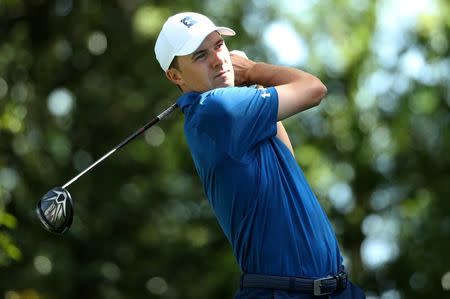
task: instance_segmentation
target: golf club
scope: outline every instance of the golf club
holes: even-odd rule
[[[158,122],[167,116],[177,108],[177,104],[175,103],[161,113],[131,135],[99,159],[93,163],[61,187],[56,187],[50,190],[41,198],[37,204],[36,211],[38,217],[48,231],[61,235],[68,231],[72,223],[73,217],[73,202],[71,194],[65,189],[83,175],[93,168],[116,151],[124,146]]]

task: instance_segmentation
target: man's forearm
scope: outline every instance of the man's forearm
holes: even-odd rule
[[[263,85],[267,87],[274,86],[278,94],[278,120],[282,120],[314,106],[318,105],[327,92],[326,86],[316,77],[306,72],[293,68],[273,65],[265,63],[258,63],[237,55],[231,55],[235,79],[235,86]]]
[[[257,84],[265,86],[274,86],[286,84],[299,80],[315,80],[316,78],[310,74],[297,69],[288,67],[273,65],[265,63],[255,63],[252,67],[248,69],[247,77],[249,82],[248,83],[249,85],[253,84]]]
[[[318,105],[327,92],[326,86],[316,77],[306,72],[301,71],[297,69],[288,67],[272,65],[264,63],[255,63],[247,69],[246,77],[250,84],[259,84],[265,86],[275,86],[279,97],[278,120],[282,120],[291,116],[297,113]]]

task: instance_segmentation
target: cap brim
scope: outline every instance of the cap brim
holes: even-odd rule
[[[230,36],[234,36],[236,34],[235,31],[230,28],[226,27],[216,27],[216,31],[217,31],[223,35]]]
[[[216,27],[211,30],[204,31],[196,35],[195,39],[191,39],[185,46],[181,47],[181,49],[175,53],[175,56],[181,56],[188,55],[194,52],[200,45],[207,36],[211,33],[215,31],[219,32],[222,35],[229,36],[233,36],[236,34],[235,31],[227,27]]]

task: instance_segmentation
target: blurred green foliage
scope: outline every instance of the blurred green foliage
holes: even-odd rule
[[[28,298],[231,298],[238,284],[239,269],[206,201],[183,136],[182,114],[178,111],[69,187],[75,202],[75,218],[71,229],[63,238],[45,231],[35,216],[34,207],[41,196],[54,186],[60,186],[172,103],[179,95],[178,90],[168,83],[154,58],[153,47],[159,29],[168,15],[187,10],[203,12],[219,23],[235,28],[239,35],[226,39],[230,49],[242,49],[254,60],[290,64],[317,75],[328,86],[328,95],[320,106],[285,121],[299,162],[335,227],[352,279],[366,290],[370,298],[447,298],[450,290],[450,202],[450,112],[450,3],[441,0],[401,1],[170,1],[144,1],[2,0],[0,4],[0,295],[7,299]],[[295,36],[282,35],[290,30]]]

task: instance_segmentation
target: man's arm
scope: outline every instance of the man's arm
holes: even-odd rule
[[[277,124],[277,135],[276,135],[287,147],[291,152],[293,156],[294,155],[294,151],[292,146],[288,135],[281,121],[278,121]]]
[[[289,149],[293,156],[295,156],[293,148],[286,130],[284,127],[284,126],[281,121],[278,121],[277,124],[277,135],[276,135],[286,146]],[[257,85],[257,88],[263,88],[265,87],[261,85]]]
[[[235,74],[235,86],[258,84],[265,86],[275,86],[278,94],[279,103],[278,112],[278,120],[282,120],[302,111],[306,110],[314,106],[318,105],[327,92],[327,88],[319,79],[312,75],[294,68],[272,65],[264,63],[256,63],[241,56],[232,54],[231,57]]]

